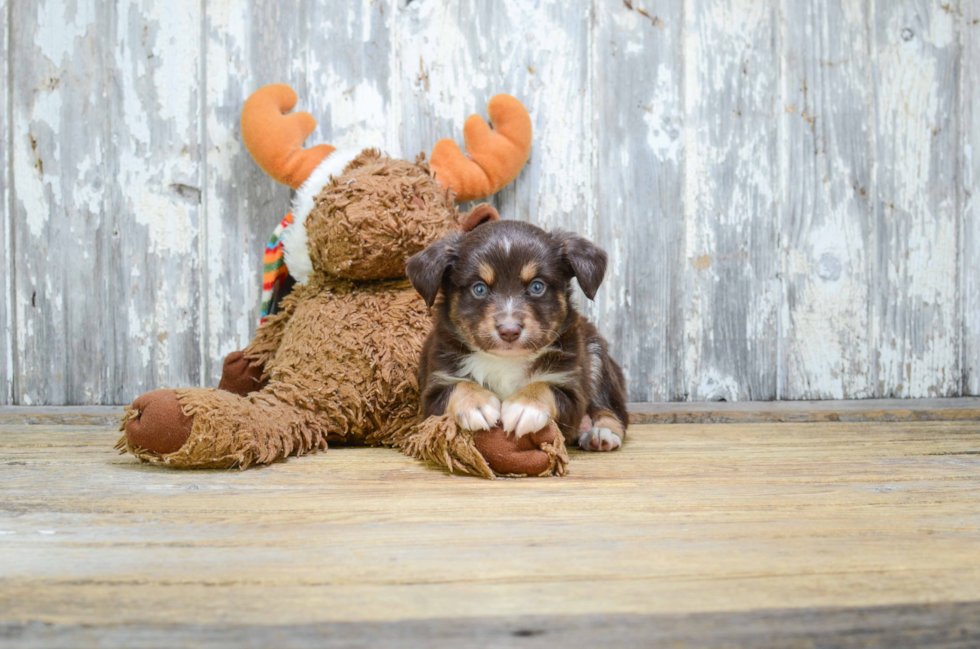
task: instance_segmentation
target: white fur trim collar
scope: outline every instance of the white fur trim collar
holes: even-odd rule
[[[332,178],[341,174],[351,161],[359,155],[362,151],[351,149],[337,149],[324,159],[314,170],[298,190],[292,204],[293,223],[284,230],[282,237],[284,260],[291,276],[300,284],[305,284],[313,270],[308,247],[308,240],[305,221],[313,209],[315,196],[331,182]]]

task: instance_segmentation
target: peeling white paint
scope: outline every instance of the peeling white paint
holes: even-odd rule
[[[658,158],[668,160],[674,163],[678,162],[683,143],[682,132],[683,125],[679,123],[675,112],[679,102],[678,84],[667,66],[658,66],[656,86],[648,107],[644,107],[644,119],[648,125],[647,145]]]
[[[773,125],[778,86],[769,71],[775,67],[776,55],[771,49],[775,20],[769,5],[746,0],[728,3],[691,3],[685,6],[682,44],[684,55],[684,168],[685,258],[691,261],[684,313],[684,339],[690,346],[684,360],[689,399],[715,398],[718,390],[739,392],[723,398],[775,398],[776,388],[774,365],[778,358],[776,328],[779,310],[775,263],[776,186],[773,165],[776,137]]]
[[[16,129],[14,140],[14,172],[17,183],[16,188],[16,197],[24,212],[26,225],[34,237],[42,236],[49,217],[49,197],[53,190],[51,184],[58,179],[50,177],[47,182],[37,166],[35,150],[30,146],[30,128],[28,120],[18,119]]]
[[[168,3],[154,3],[152,12],[145,12],[144,19],[156,28],[152,53],[155,60],[163,60],[167,63],[153,69],[153,83],[156,93],[156,111],[159,119],[170,122],[174,133],[185,134],[195,127],[191,120],[192,115],[196,123],[198,110],[197,101],[200,40],[200,12],[196,10],[177,10]]]
[[[459,9],[451,4],[432,2],[420,2],[409,5],[402,10],[411,22],[411,37],[399,41],[399,66],[406,82],[429,99],[428,109],[437,119],[457,121],[461,125],[466,116],[474,111],[474,92],[488,88],[489,79],[479,61],[475,59],[469,46],[470,42],[456,18]],[[469,71],[465,84],[455,73],[459,70]]]
[[[918,13],[908,15],[900,5],[881,9],[879,33],[882,40],[877,59],[877,107],[879,154],[890,162],[877,194],[887,240],[882,242],[887,252],[887,266],[877,269],[882,279],[876,323],[876,345],[879,356],[878,381],[884,393],[902,396],[946,396],[958,393],[961,377],[957,317],[958,233],[955,192],[941,190],[947,179],[955,175],[955,159],[950,156],[953,129],[951,119],[956,93],[949,83],[956,44],[946,12],[935,3],[925,30]]]
[[[40,53],[57,66],[61,66],[74,51],[77,39],[84,38],[95,25],[95,5],[87,2],[71,2],[63,0],[45,0],[37,4],[37,24],[42,25],[58,26],[60,28],[38,29],[34,37],[34,43]]]
[[[326,67],[315,76],[314,87],[324,89],[318,93],[328,106],[331,128],[330,136],[322,135],[322,125],[318,129],[321,135],[314,134],[310,139],[311,143],[327,142],[336,148],[361,149],[372,147],[377,148],[394,156],[398,155],[397,150],[390,146],[386,139],[387,108],[385,98],[375,83],[366,80],[350,85],[350,81],[338,77],[331,68],[329,62],[325,62]]]
[[[97,213],[103,209],[104,191],[102,183],[102,152],[101,141],[94,148],[92,154],[84,157],[77,167],[77,180],[71,186],[71,197],[74,205],[82,207],[88,212]]]
[[[193,253],[196,228],[192,221],[190,211],[187,206],[173,199],[171,195],[164,194],[159,188],[155,189],[145,186],[141,188],[135,188],[136,194],[131,197],[130,209],[136,223],[146,226],[149,234],[149,253],[173,253],[183,255]]]
[[[699,399],[706,401],[738,401],[741,390],[735,378],[729,374],[722,373],[713,368],[708,368],[698,376],[697,394]]]

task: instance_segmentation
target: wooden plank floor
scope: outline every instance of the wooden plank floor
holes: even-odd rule
[[[860,646],[860,639],[892,637],[889,646],[980,646],[980,424],[972,420],[903,423],[692,424],[635,426],[624,450],[611,454],[573,453],[570,476],[560,479],[486,481],[443,474],[387,449],[350,448],[248,471],[179,472],[143,466],[110,450],[117,433],[109,427],[0,424],[0,646],[161,646],[181,644],[252,646],[420,646],[452,646],[474,637],[486,644],[532,646],[640,646],[638,638],[681,646],[730,646],[740,637],[754,645],[781,646],[780,637],[812,647],[836,633],[828,646]]]

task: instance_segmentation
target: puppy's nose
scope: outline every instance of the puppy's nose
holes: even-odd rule
[[[503,324],[497,326],[498,333],[501,339],[507,342],[514,342],[521,336],[522,330],[522,326],[519,324]]]

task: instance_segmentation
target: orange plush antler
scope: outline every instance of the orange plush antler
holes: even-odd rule
[[[299,188],[317,166],[336,149],[331,146],[322,144],[309,149],[301,149],[304,139],[316,128],[316,121],[309,113],[303,112],[286,115],[297,103],[297,95],[290,87],[283,84],[272,84],[255,91],[245,102],[241,117],[242,136],[247,148],[258,165],[274,179],[295,189]]]
[[[492,98],[486,107],[493,126],[493,130],[478,114],[468,117],[463,128],[467,154],[463,154],[457,144],[451,139],[441,139],[432,150],[430,166],[435,173],[435,179],[442,185],[455,191],[457,201],[462,202],[486,197],[500,190],[515,178],[526,162],[530,153],[532,128],[530,118],[524,106],[512,96],[501,94]]]

